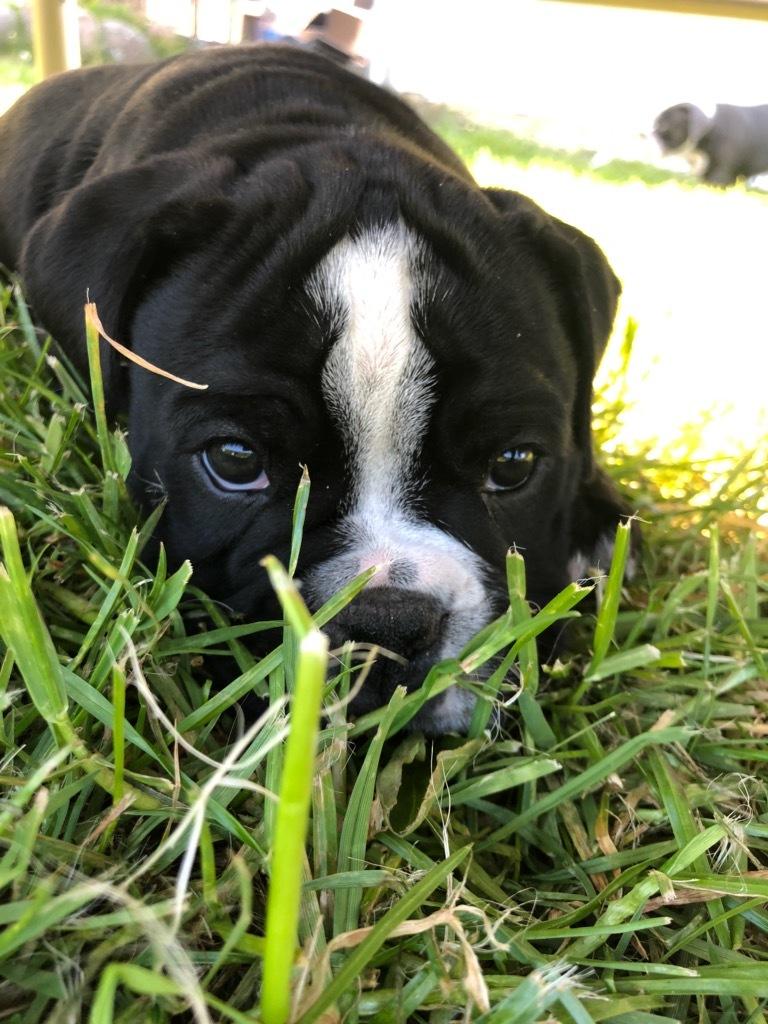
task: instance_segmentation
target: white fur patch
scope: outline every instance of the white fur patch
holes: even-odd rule
[[[440,657],[454,657],[491,615],[484,582],[484,563],[461,542],[418,516],[417,462],[434,398],[433,359],[413,327],[413,309],[427,283],[418,280],[415,268],[421,254],[418,240],[401,223],[373,229],[339,243],[320,264],[309,283],[309,295],[332,319],[339,336],[327,360],[322,379],[323,395],[343,435],[353,483],[340,529],[344,539],[342,552],[313,569],[305,582],[311,596],[322,601],[369,566],[382,566],[369,585],[403,587],[428,593],[440,601],[447,615]],[[460,729],[468,724],[473,701],[447,690],[429,717],[434,729]]]
[[[692,174],[699,177],[703,177],[706,173],[709,167],[710,157],[706,154],[695,149],[691,149],[683,154],[688,162]]]
[[[593,551],[589,553],[577,551],[570,558],[567,566],[568,578],[575,582],[587,579],[593,579],[607,575],[611,566],[614,548],[614,537],[606,533],[599,537]],[[637,562],[631,550],[627,557],[625,568],[625,580],[630,581],[634,578],[637,568]]]
[[[326,362],[322,383],[325,398],[345,434],[349,454],[352,458],[355,490],[352,500],[359,513],[370,512],[374,515],[393,511],[402,505],[408,480],[408,472],[426,428],[432,397],[431,356],[413,329],[411,321],[412,288],[411,267],[418,242],[403,228],[395,226],[342,241],[332,252],[322,265],[323,288],[344,311],[344,330]]]

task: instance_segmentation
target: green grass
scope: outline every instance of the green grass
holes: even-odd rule
[[[327,659],[319,630],[366,581],[359,578],[312,618],[291,581],[310,484],[302,481],[295,514],[289,569],[267,562],[285,613],[282,644],[258,661],[246,643],[264,624],[232,622],[194,586],[192,567],[147,569],[140,559],[153,524],[139,521],[125,495],[126,439],[92,415],[89,393],[32,327],[24,303],[5,286],[0,294],[0,506],[0,707],[0,1019],[18,1023],[203,1021],[344,1021],[515,1024],[556,1019],[564,1024],[764,1021],[768,999],[768,796],[764,779],[768,750],[768,652],[765,452],[711,466],[616,448],[626,397],[621,376],[611,381],[597,403],[596,432],[608,464],[646,522],[644,565],[631,587],[623,582],[626,530],[593,605],[587,588],[573,586],[536,614],[525,601],[524,563],[513,553],[508,564],[510,608],[455,661],[435,668],[421,690],[348,724],[342,700],[365,670],[347,649]],[[501,652],[520,672],[497,673],[475,715],[471,735],[431,743],[404,728],[426,697],[455,681],[473,688],[468,672]],[[553,665],[539,665],[533,636],[549,622],[575,618],[575,651]],[[243,721],[236,702],[251,690],[273,699],[261,721]],[[241,674],[214,691],[205,666],[228,654]],[[492,703],[506,705],[502,726],[488,733]]]
[[[17,54],[12,55],[0,52],[0,86],[18,86],[31,87],[36,81],[34,69],[32,63],[31,53],[25,53],[22,57]]]
[[[418,97],[408,97],[411,103],[441,137],[470,165],[481,150],[498,161],[510,161],[520,166],[527,167],[533,164],[578,175],[584,175],[598,181],[614,183],[637,181],[651,186],[673,181],[688,187],[696,187],[701,184],[695,176],[680,173],[637,160],[616,158],[594,166],[594,150],[585,149],[571,150],[549,146],[533,138],[519,135],[507,129],[477,123],[458,111],[446,106],[429,103]]]
[[[36,76],[33,65],[31,53],[25,53],[21,55],[4,53],[0,50],[0,114],[4,113],[24,92],[36,82]]]

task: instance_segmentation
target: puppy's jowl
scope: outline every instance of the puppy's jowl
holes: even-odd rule
[[[384,702],[398,683],[419,685],[430,665],[454,654],[504,606],[504,553],[513,543],[525,553],[532,601],[545,602],[604,550],[624,507],[593,463],[590,426],[591,381],[614,317],[619,285],[595,242],[516,193],[478,187],[456,156],[400,100],[314,55],[282,47],[223,47],[150,66],[101,67],[65,74],[34,88],[0,121],[0,261],[20,271],[36,317],[82,369],[86,361],[82,313],[86,292],[96,302],[106,329],[141,356],[169,371],[210,385],[204,393],[191,391],[103,352],[108,403],[114,415],[127,415],[134,495],[144,505],[168,497],[158,534],[173,561],[192,560],[197,584],[248,617],[264,615],[272,598],[259,560],[269,551],[285,557],[300,463],[309,466],[312,489],[299,576],[314,607],[369,565],[382,567],[364,592],[332,626],[333,640],[374,641],[402,656],[375,669],[354,704],[358,712]],[[432,733],[465,728],[473,698],[455,688],[432,701],[418,722]]]

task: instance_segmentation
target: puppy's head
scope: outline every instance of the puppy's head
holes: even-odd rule
[[[308,465],[313,485],[298,575],[314,608],[366,568],[379,567],[369,586],[330,628],[333,639],[376,643],[400,656],[377,667],[356,701],[358,712],[384,703],[399,682],[418,687],[432,663],[456,655],[479,629],[503,610],[505,552],[514,544],[525,554],[531,599],[543,603],[604,549],[624,508],[592,461],[590,426],[591,381],[614,317],[619,285],[595,243],[517,194],[478,188],[421,164],[392,169],[383,183],[372,169],[276,162],[250,181],[229,161],[211,158],[206,168],[179,170],[174,157],[85,185],[38,224],[27,245],[23,270],[38,316],[82,364],[81,300],[88,286],[107,328],[152,363],[210,386],[195,393],[103,353],[111,408],[128,410],[134,492],[144,502],[168,498],[159,534],[173,561],[191,558],[199,585],[249,616],[264,614],[271,597],[260,561],[267,552],[288,555],[291,507],[302,464]],[[419,724],[432,733],[464,728],[474,699],[454,688],[424,708]]]
[[[681,103],[667,108],[658,115],[654,123],[653,134],[664,154],[672,154],[694,147],[706,131],[710,120],[700,108],[690,103]]]

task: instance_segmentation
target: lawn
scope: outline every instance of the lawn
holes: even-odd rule
[[[544,610],[527,606],[522,559],[509,557],[510,609],[454,662],[437,668],[419,691],[348,724],[343,699],[365,667],[346,649],[327,657],[317,629],[352,596],[350,588],[311,620],[287,572],[269,565],[285,611],[282,645],[258,661],[246,643],[264,624],[234,622],[196,590],[190,568],[145,567],[140,558],[152,525],[138,520],[124,493],[128,459],[124,436],[91,412],[100,406],[32,326],[20,293],[0,292],[0,506],[0,669],[0,1019],[16,1023],[285,1021],[289,970],[292,1021],[533,1024],[765,1022],[768,991],[768,805],[764,768],[768,755],[768,545],[764,483],[768,452],[750,408],[737,446],[728,441],[729,420],[704,420],[706,388],[678,372],[659,392],[651,354],[665,317],[644,290],[670,253],[636,252],[620,226],[690,199],[685,218],[766,216],[764,198],[741,190],[725,196],[684,182],[640,180],[631,168],[619,183],[555,154],[518,157],[487,139],[465,151],[484,180],[519,183],[548,206],[598,234],[617,266],[627,254],[624,306],[596,404],[596,433],[603,460],[645,523],[643,565],[631,584],[623,579],[626,531],[621,530],[611,574],[591,587],[572,586]],[[405,728],[426,695],[454,682],[472,688],[471,670],[501,652],[504,663],[476,716],[471,735],[429,742]],[[533,637],[544,626],[572,619],[572,650],[553,665],[539,664]],[[693,366],[697,311],[674,310],[689,342],[680,366]],[[244,717],[237,702],[251,690],[272,700],[261,721]],[[214,690],[207,666],[226,655],[238,665],[228,685]],[[293,535],[296,552],[309,482],[298,495]],[[305,856],[300,842],[305,800],[311,817]],[[663,415],[675,402],[693,413],[672,422]],[[744,342],[737,318],[728,356]],[[645,401],[656,411],[650,423],[636,414]]]

